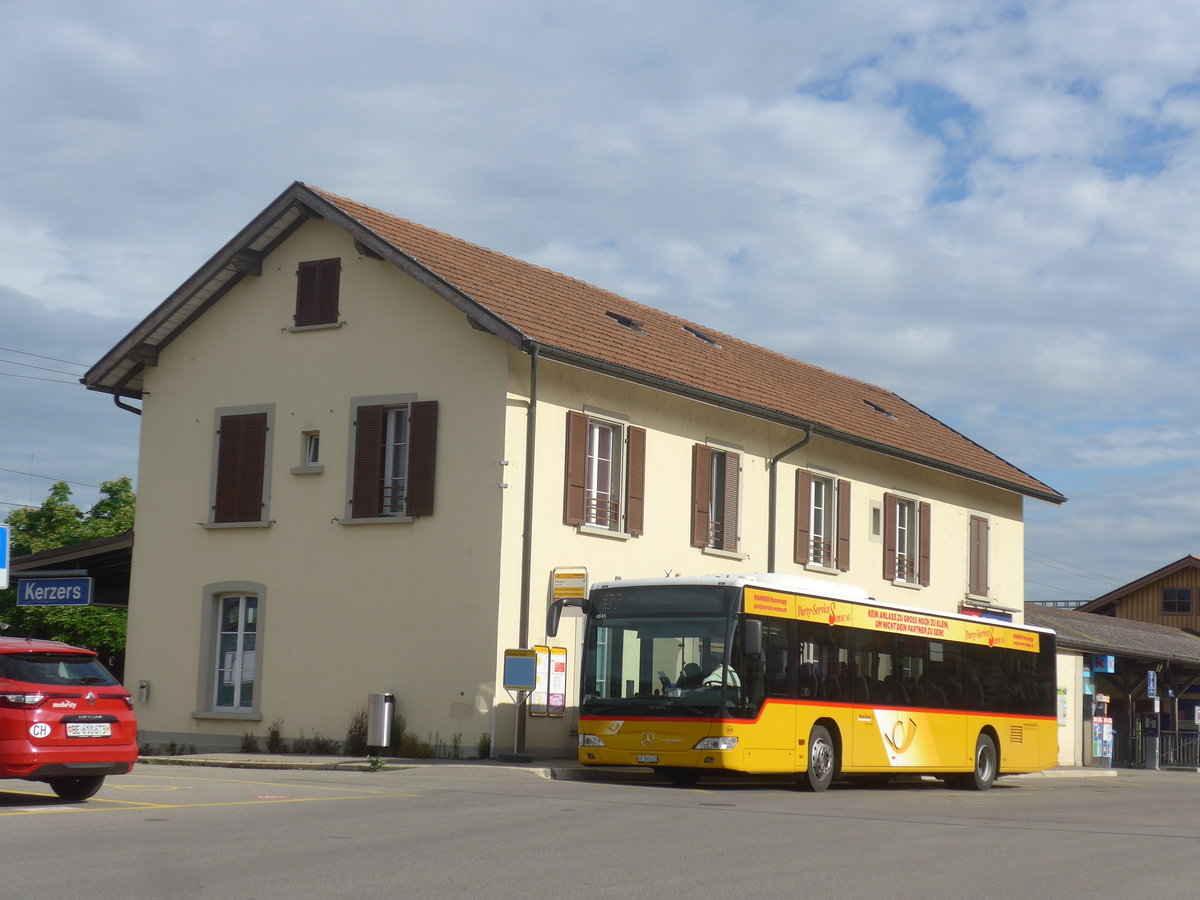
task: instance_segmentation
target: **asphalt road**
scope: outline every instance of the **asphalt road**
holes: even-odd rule
[[[649,782],[547,780],[522,769],[440,766],[381,772],[267,771],[139,765],[131,775],[110,779],[99,795],[84,804],[62,804],[43,785],[0,781],[0,897],[41,898],[414,898],[849,897],[926,898],[1021,897],[1155,898],[1193,896],[1200,862],[1200,774],[1126,772],[1117,777],[1002,780],[987,794],[950,790],[931,780],[864,788],[838,787],[822,795],[804,794],[779,781],[725,781],[681,789]]]

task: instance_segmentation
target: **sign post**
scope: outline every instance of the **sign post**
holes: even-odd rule
[[[504,688],[514,703],[514,734],[513,757],[518,757],[517,735],[519,731],[520,717],[520,708],[526,697],[537,686],[537,652],[533,649],[514,649],[505,649],[503,676]]]
[[[0,524],[0,589],[6,589],[9,585],[9,526],[6,524]]]

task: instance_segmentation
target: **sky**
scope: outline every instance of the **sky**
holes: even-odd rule
[[[1195,299],[1200,270],[1200,19],[1191,0],[812,2],[681,0],[576,4],[538,0],[405,2],[61,0],[52,4],[0,0],[0,519],[21,504],[40,504],[54,480],[69,481],[77,505],[91,506],[101,482],[136,473],[138,419],[77,379],[291,182],[301,180],[894,392],[1068,496],[1064,506],[1026,500],[1026,599],[1084,602],[1200,549],[1200,320]]]

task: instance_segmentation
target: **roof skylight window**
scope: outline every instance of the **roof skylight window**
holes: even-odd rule
[[[887,418],[895,420],[897,417],[887,409],[869,400],[865,399],[862,401],[871,408],[882,415],[886,416]]]
[[[694,336],[703,342],[718,349],[721,348],[715,338],[688,325],[683,326],[685,331]]]
[[[623,326],[631,330],[644,335],[649,334],[644,329],[642,324],[624,315],[610,311],[606,311],[605,315],[611,318]]]

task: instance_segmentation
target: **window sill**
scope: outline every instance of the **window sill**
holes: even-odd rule
[[[190,714],[193,719],[216,720],[220,719],[229,720],[256,721],[262,721],[263,717],[259,710],[205,710],[203,711],[194,711]]]
[[[242,528],[270,528],[273,522],[268,520],[266,521],[244,522],[228,522],[216,523],[212,522],[200,523],[201,527],[207,530],[218,530]]]
[[[348,526],[361,525],[389,525],[411,523],[415,522],[417,518],[410,516],[385,516],[381,517],[361,518],[350,518],[339,520],[339,524]]]
[[[322,474],[325,467],[321,464],[314,464],[312,465],[297,466],[289,469],[290,474],[298,475]]]
[[[964,595],[964,599],[969,602],[987,605],[992,605],[992,602],[988,596],[975,594],[969,592]]]
[[[749,558],[747,554],[723,550],[716,548],[706,547],[700,548],[703,555],[713,556],[731,560],[744,561]]]
[[[922,590],[923,586],[919,583],[914,581],[912,582],[900,579],[896,579],[892,581],[893,586],[913,590]]]
[[[842,574],[837,568],[819,564],[809,563],[804,566],[805,571],[807,571],[830,575],[837,575]]]
[[[586,525],[580,525],[575,527],[578,534],[587,535],[621,541],[630,540],[633,536],[625,532],[604,528],[602,526]]]
[[[306,332],[335,329],[341,328],[344,323],[340,321],[339,322],[318,324],[303,326],[290,325],[285,327],[284,331],[290,333]]]

